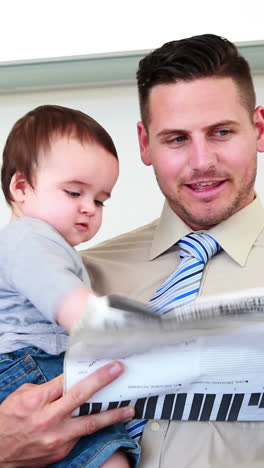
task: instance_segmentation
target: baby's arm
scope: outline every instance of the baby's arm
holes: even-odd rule
[[[89,296],[94,295],[93,291],[85,287],[80,287],[75,289],[70,293],[64,297],[59,306],[56,319],[59,325],[60,325],[68,331],[71,330],[74,323],[79,321],[85,309]]]
[[[75,321],[80,320],[84,310],[89,298],[89,296],[94,295],[94,292],[84,287],[82,287],[75,290],[64,298],[59,308],[57,316],[57,322],[63,327],[69,331],[72,327]],[[130,468],[130,465],[128,457],[124,452],[120,451],[116,451],[102,466],[102,468]]]
[[[120,451],[116,451],[102,466],[102,468],[130,468],[131,465],[130,464],[128,458],[126,454]]]

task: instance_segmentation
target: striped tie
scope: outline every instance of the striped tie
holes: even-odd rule
[[[180,255],[181,261],[175,272],[171,275],[157,291],[149,303],[149,308],[154,312],[161,315],[167,312],[171,309],[192,301],[196,298],[199,289],[202,276],[205,265],[211,257],[220,251],[220,246],[211,236],[205,233],[190,233],[178,242],[180,249]],[[147,420],[136,420],[134,419],[126,424],[126,428],[132,438],[137,442],[140,440]]]

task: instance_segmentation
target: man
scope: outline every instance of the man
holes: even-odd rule
[[[225,39],[212,35],[204,35],[168,43],[146,56],[140,63],[137,75],[142,122],[138,122],[138,133],[143,164],[153,166],[158,183],[166,199],[161,218],[148,225],[99,245],[82,255],[99,294],[119,293],[148,302],[160,286],[177,267],[180,261],[177,243],[183,236],[195,231],[205,231],[221,245],[221,251],[205,265],[199,291],[200,295],[220,294],[246,288],[263,286],[264,234],[264,210],[254,191],[257,162],[257,151],[264,152],[264,107],[255,108],[255,95],[248,64],[239,54],[235,46]],[[198,422],[164,421],[154,422],[150,420],[145,427],[142,439],[143,458],[141,466],[145,468],[171,468],[176,466],[201,468],[226,466],[251,468],[263,466],[264,456],[264,422]]]
[[[144,164],[153,165],[159,185],[167,200],[161,218],[133,232],[116,238],[84,253],[84,260],[100,294],[118,292],[148,302],[159,287],[180,263],[177,243],[182,236],[197,230],[206,231],[220,243],[222,250],[211,259],[205,268],[199,294],[207,295],[263,285],[262,279],[264,210],[254,192],[257,150],[264,151],[264,108],[258,107],[254,112],[255,96],[247,62],[238,55],[235,45],[217,36],[206,35],[168,43],[140,61],[138,80],[142,119],[138,129],[142,158]],[[206,467],[254,468],[262,467],[264,458],[264,423],[169,422],[164,420],[159,422],[149,421],[145,427],[142,440],[143,456],[141,466],[145,468]],[[20,449],[1,466],[23,467],[23,442],[27,449],[27,466],[45,466],[48,450],[47,437],[42,437],[42,465],[30,462],[33,456],[27,433],[26,416],[32,430],[29,408],[21,407],[21,395],[16,392],[5,401],[6,407],[0,410],[0,421],[9,422],[8,433],[0,452],[14,440],[18,441],[18,434],[13,428],[11,411],[20,396],[21,431],[26,440],[17,445]],[[52,404],[48,404],[48,391],[44,392],[47,402],[41,418],[34,407],[35,426],[37,430],[35,447],[40,447],[40,422],[49,415],[52,408],[58,410],[52,420],[51,416],[43,427],[43,434],[50,433],[56,422],[62,424],[64,411],[68,416],[74,404],[58,399],[61,387],[55,393],[55,383],[49,381]],[[78,390],[79,397],[71,395],[77,406],[89,393],[83,385]],[[102,377],[90,379],[91,393],[104,384]],[[75,436],[89,432],[84,419],[78,418],[83,426]],[[23,390],[31,393],[32,399],[43,386]],[[102,413],[105,424],[116,421],[107,413]],[[59,430],[61,457],[63,450],[63,432]],[[72,441],[74,432],[74,421],[71,426]]]

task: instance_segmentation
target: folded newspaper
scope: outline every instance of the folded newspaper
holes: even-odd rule
[[[65,391],[103,365],[115,359],[122,361],[126,369],[123,375],[111,384],[93,395],[88,402],[75,412],[75,415],[90,414],[130,404],[135,407],[137,418],[205,421],[209,420],[226,421],[264,421],[264,288],[241,291],[229,295],[199,298],[194,302],[175,308],[161,317],[149,311],[147,305],[121,296],[94,297],[89,300],[89,305],[81,321],[71,334],[64,364],[65,384]]]

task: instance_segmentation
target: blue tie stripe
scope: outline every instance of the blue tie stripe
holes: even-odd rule
[[[218,247],[218,243],[210,236],[205,234],[203,234],[204,238],[202,243],[201,240],[201,234],[197,234],[193,233],[192,235],[192,239],[196,241],[199,245],[199,249],[200,248],[205,252],[206,256],[206,261],[217,252]],[[204,243],[203,242],[206,242],[206,244]]]
[[[144,428],[144,427],[148,420],[144,419],[146,420],[134,420],[130,421],[125,425],[128,432],[131,438],[135,440],[138,443],[142,435]]]
[[[174,281],[171,285],[166,291],[167,291],[177,285],[181,285],[179,286],[182,287],[184,283],[185,285],[191,282],[191,278],[194,277],[196,278],[196,274],[197,275],[203,271],[203,268],[201,268],[201,264],[195,268],[195,271],[194,271],[190,269],[187,270],[190,270],[190,274],[183,276],[182,275]],[[186,274],[186,271],[185,272]]]
[[[137,423],[132,426],[134,427],[127,427],[127,430],[128,432],[131,436],[135,434],[133,433],[136,433],[139,428],[143,428],[141,427],[146,424],[147,420],[138,420],[138,422]]]
[[[192,233],[179,241],[178,244],[179,246],[184,248],[184,244],[188,246],[186,254],[183,250],[182,256],[187,256],[191,255],[199,259],[205,263],[209,260],[208,259],[219,251],[219,244],[212,237],[207,234],[200,234]],[[200,240],[202,235],[202,241]],[[197,256],[198,253],[198,257]]]
[[[202,253],[203,251],[203,258],[205,259],[204,263],[206,263],[208,261],[209,257],[208,251],[203,244],[202,244],[197,236],[194,236],[195,240],[199,245],[199,250],[200,248]],[[205,253],[205,258],[204,256]]]
[[[149,302],[149,308],[159,314],[164,314],[176,306],[188,303],[196,298],[200,287],[200,283],[205,265],[211,257],[220,251],[220,247],[216,240],[206,233],[191,233],[181,239],[178,243],[180,250],[180,256],[181,260],[180,264],[177,268],[157,291],[153,297]],[[140,441],[147,420],[132,420],[126,424],[126,428],[131,436],[136,442]]]
[[[168,307],[172,305],[179,306],[178,301],[180,301],[180,305],[186,304],[195,298],[199,290],[199,288],[198,288],[187,291],[185,289],[185,293],[179,295],[177,299],[173,298],[170,300],[168,300],[161,305],[155,308],[155,312],[160,315],[168,313],[173,307]],[[166,306],[167,310],[165,312],[163,311]],[[193,298],[190,296],[194,296]]]
[[[205,248],[208,253],[209,251],[209,256],[208,260],[210,258],[221,250],[221,248],[217,241],[212,237],[209,235],[205,233],[198,234],[193,233],[192,236],[202,247],[204,250]],[[201,240],[201,235],[203,240],[206,240],[206,244],[204,244]]]
[[[199,288],[195,288],[197,289],[191,289],[188,291],[185,290],[185,293],[182,294],[177,297],[177,299],[173,298],[165,304],[166,306],[175,302],[176,301],[176,302],[184,298],[186,298],[191,295],[195,294],[195,296],[196,296],[199,290]]]
[[[149,304],[150,311],[151,310],[153,310],[157,312],[160,308],[161,305],[166,303],[166,299],[170,297],[171,296],[173,296],[175,302],[181,298],[178,294],[176,298],[174,292],[175,292],[174,285],[178,286],[176,290],[180,293],[181,290],[188,290],[192,288],[193,288],[193,284],[197,284],[197,280],[200,280],[202,276],[202,270],[200,267],[200,269],[193,273],[192,273],[186,277],[184,277],[179,280],[178,280],[173,284],[166,291],[167,294],[165,295],[160,294],[156,301],[155,300],[155,304]],[[192,279],[194,280],[192,283]]]
[[[149,302],[151,303],[152,302],[167,290],[168,290],[173,281],[175,280],[175,272],[173,272],[173,273],[168,279],[166,283],[161,286],[153,297]],[[191,265],[185,267],[185,264],[182,264],[181,268],[179,267],[177,278],[179,275],[179,279],[180,278],[182,274],[186,273],[187,271],[195,268],[196,266],[198,271],[199,270],[201,265],[201,262],[196,262],[195,264]],[[185,259],[187,258],[185,257],[184,257]],[[172,283],[174,284],[176,284],[176,283]]]
[[[207,234],[197,233],[193,233],[186,236],[179,241],[178,244],[180,248],[180,256],[182,260],[179,267],[158,290],[154,296],[150,301],[149,305],[151,310],[158,312],[166,313],[169,309],[168,307],[173,303],[171,300],[163,299],[167,296],[175,295],[175,305],[178,305],[182,302],[186,303],[186,297],[190,296],[189,300],[193,299],[191,294],[183,295],[182,293],[178,294],[184,283],[179,285],[180,281],[184,278],[186,286],[186,292],[189,293],[190,289],[188,288],[187,283],[194,283],[194,279],[198,285],[200,282],[200,275],[203,270],[205,264],[211,256],[219,251],[219,245],[212,237]],[[193,290],[197,289],[194,284],[193,285]],[[189,275],[187,273],[189,269]]]
[[[194,276],[203,271],[203,269],[201,268],[201,264],[202,263],[198,264],[196,269],[193,272],[191,268],[191,266],[185,269],[184,270],[182,273],[186,273],[188,270],[192,271],[190,274],[186,276],[186,275],[178,277],[177,276],[177,280],[174,276],[168,285],[167,284],[166,290],[164,287],[163,291],[162,291],[151,300],[150,303],[162,296],[172,288],[180,283],[185,281],[186,283],[188,282],[189,283],[190,281],[191,280],[187,281],[189,279]]]
[[[195,245],[189,242],[183,240],[179,242],[179,246],[181,247],[182,251],[182,256],[190,256],[191,253],[193,257],[197,258],[197,254],[199,259],[204,263],[205,263],[204,256],[203,252],[199,249],[195,247]],[[186,245],[188,246],[188,252],[185,253],[184,250],[183,250]]]
[[[167,297],[162,303],[155,307],[155,312],[157,313],[162,312],[163,315],[167,313],[173,307],[167,307],[172,304],[176,306],[177,307],[179,302],[182,304],[188,302],[192,300],[190,296],[193,294],[196,296],[199,290],[199,286],[198,288],[192,285],[185,288],[182,288],[182,293],[178,295],[176,299],[172,294],[170,298]],[[197,283],[194,284],[197,286]],[[165,308],[165,313],[164,311]]]

